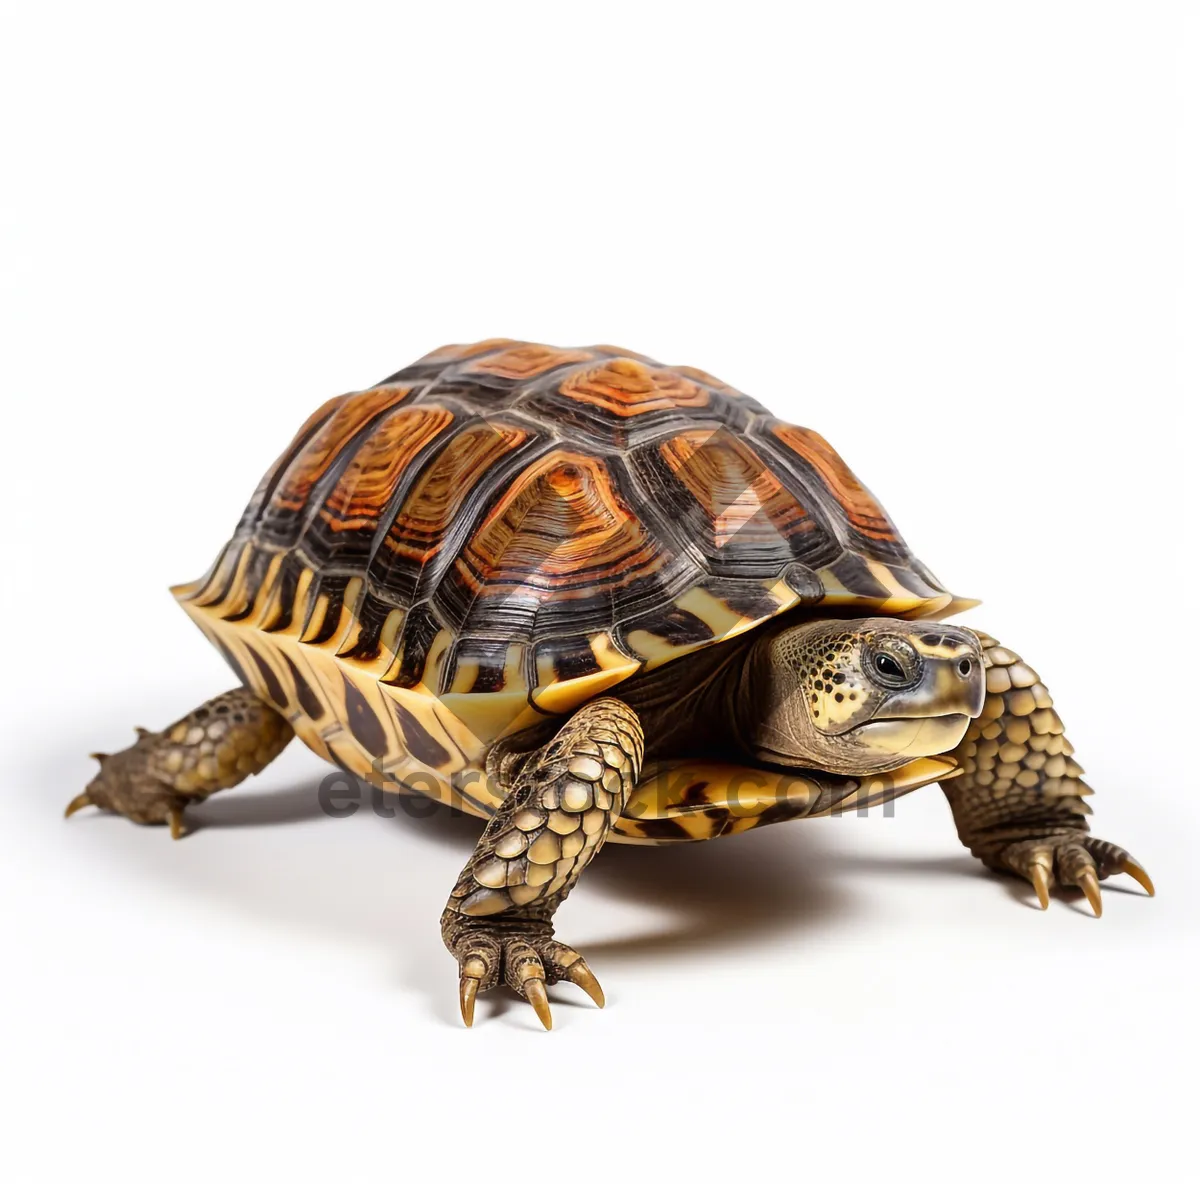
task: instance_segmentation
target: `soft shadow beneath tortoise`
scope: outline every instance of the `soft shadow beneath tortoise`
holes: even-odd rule
[[[108,724],[100,735],[79,731],[76,749],[59,749],[52,759],[31,764],[30,793],[41,798],[29,811],[54,823],[44,829],[80,857],[103,855],[116,870],[169,878],[168,884],[343,944],[354,941],[379,953],[385,974],[410,992],[432,996],[452,969],[438,934],[438,917],[454,876],[479,838],[482,822],[437,805],[417,804],[387,820],[374,817],[366,799],[353,821],[385,828],[364,838],[283,837],[283,827],[341,822],[321,809],[320,783],[359,787],[350,778],[310,773],[277,785],[270,776],[213,798],[187,813],[196,840],[173,844],[163,827],[140,828],[97,813],[76,822],[102,821],[99,838],[60,823],[59,814],[71,793],[67,775],[86,776],[85,749],[114,743]],[[796,946],[816,930],[859,919],[872,902],[869,876],[921,873],[986,879],[1028,907],[1037,903],[1025,882],[993,875],[960,851],[935,859],[841,853],[806,822],[794,822],[727,839],[659,848],[612,845],[588,868],[578,898],[593,897],[601,903],[569,908],[561,932],[587,952],[602,979],[609,966],[635,967],[672,955],[688,960],[715,953],[754,950],[774,941]],[[244,850],[239,832],[281,826],[280,850],[263,854],[270,839],[249,838]],[[590,1006],[590,1001],[568,989],[556,989],[555,1004]],[[449,1024],[457,1023],[456,1014],[439,999],[436,1012]],[[498,992],[492,1006],[501,1009],[516,1001]],[[157,708],[179,707],[176,697]]]
[[[650,930],[588,943],[588,952],[612,962],[653,958],[666,952],[792,935],[808,924],[848,918],[854,909],[851,893],[836,880],[843,868],[835,869],[799,828],[781,826],[736,838],[659,847],[611,844],[588,869],[581,886],[587,893],[602,889],[634,905],[644,905],[657,915]],[[321,810],[315,781],[283,789],[214,797],[188,817],[198,835],[225,827],[258,827],[332,818]],[[395,797],[385,796],[381,804],[402,810],[376,822],[408,845],[399,852],[396,869],[402,870],[409,855],[420,854],[423,841],[455,849],[466,862],[484,826],[478,819],[424,800],[398,806]],[[428,921],[435,927],[445,896],[429,896]],[[369,799],[363,798],[353,820],[372,819]],[[347,777],[347,788],[358,786]]]
[[[987,871],[964,853],[925,858],[829,854],[798,823],[741,837],[655,848],[615,844],[606,848],[587,872],[585,888],[600,887],[661,914],[655,928],[642,933],[588,942],[589,952],[615,962],[652,958],[662,953],[792,935],[805,925],[849,918],[860,903],[844,882],[849,876],[939,875],[986,880],[1026,907],[1040,907],[1025,881]],[[195,813],[195,827],[248,827],[286,824],[324,818],[315,784],[308,783],[281,790],[214,798]],[[482,829],[477,819],[419,798],[408,805],[384,796],[382,805],[396,818],[380,822],[410,842],[428,840],[459,850],[466,861]],[[1142,893],[1109,880],[1105,887],[1134,896]],[[1092,917],[1086,906],[1073,905],[1080,916]],[[343,777],[350,789],[358,786],[350,777]],[[430,900],[436,910],[442,897]]]

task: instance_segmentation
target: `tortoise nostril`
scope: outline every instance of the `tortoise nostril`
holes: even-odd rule
[[[964,659],[959,663],[958,668],[959,673],[964,677],[966,677],[970,675],[972,671],[972,662],[968,659]]]

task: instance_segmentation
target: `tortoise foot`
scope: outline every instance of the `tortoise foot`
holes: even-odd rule
[[[1102,902],[1099,881],[1113,874],[1124,873],[1136,880],[1150,896],[1154,896],[1154,886],[1147,872],[1129,853],[1117,845],[1083,834],[1076,834],[1021,841],[1010,845],[999,855],[998,866],[1027,879],[1033,886],[1043,909],[1049,907],[1049,886],[1052,881],[1063,887],[1080,888],[1096,916],[1102,916]]]
[[[139,729],[137,743],[113,754],[98,753],[91,755],[100,765],[96,776],[66,808],[63,816],[68,817],[88,806],[123,816],[139,824],[168,825],[173,839],[180,839],[186,832],[182,814],[191,798],[182,794],[159,776],[155,769],[155,757],[162,735]]]
[[[84,792],[67,806],[65,817],[89,806],[121,815],[139,824],[166,824],[176,840],[186,833],[182,814],[187,805],[202,801],[216,791],[232,787],[262,769],[278,755],[293,736],[289,723],[248,689],[240,688],[215,697],[160,733],[137,727],[137,742],[117,753],[93,755],[101,767]]]
[[[538,922],[473,919],[448,911],[443,930],[446,943],[459,964],[459,999],[463,1021],[469,1027],[473,1024],[476,998],[479,993],[503,985],[519,995],[532,1006],[547,1031],[553,1027],[546,987],[561,981],[570,981],[585,991],[598,1007],[604,1007],[605,999],[599,983],[581,955],[570,947],[553,939],[549,928]]]

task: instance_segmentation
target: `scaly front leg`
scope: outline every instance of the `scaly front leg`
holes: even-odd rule
[[[605,1001],[600,986],[579,953],[553,938],[552,917],[604,841],[636,784],[643,753],[642,731],[634,711],[617,699],[599,698],[579,709],[545,748],[533,754],[516,777],[508,797],[488,825],[472,857],[460,875],[442,917],[443,940],[460,965],[460,1006],[465,1024],[472,1025],[476,994],[503,983],[529,1001],[548,1030],[552,1024],[545,986],[566,979],[579,985],[601,1007]]]
[[[1083,798],[1093,790],[1079,778],[1082,773],[1048,693],[1036,673],[1015,654],[981,632],[988,695],[980,717],[973,721],[956,753],[964,774],[944,783],[961,842],[990,868],[1020,875],[1031,882],[1044,909],[1048,907],[1050,881],[1082,889],[1097,916],[1103,911],[1098,880],[1120,871],[1132,876],[1153,896],[1154,887],[1146,871],[1123,848],[1090,836],[1086,817],[1093,812]]]

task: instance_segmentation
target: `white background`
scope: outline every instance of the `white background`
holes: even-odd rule
[[[349,4],[5,4],[0,39],[3,248],[3,799],[0,805],[1,1180],[12,1195],[569,1196],[723,1188],[728,1195],[1182,1195],[1193,1163],[1197,991],[1195,510],[1197,41],[1187,42],[1181,4]],[[1098,922],[1075,895],[1039,912],[1028,887],[989,875],[961,849],[937,788],[906,798],[893,816],[791,824],[720,844],[606,851],[559,917],[560,932],[588,955],[611,999],[604,1013],[556,988],[551,1036],[519,1002],[482,1001],[475,1029],[462,1029],[437,916],[480,827],[463,818],[328,820],[314,801],[322,764],[297,744],[266,774],[201,810],[186,841],[91,813],[64,825],[59,812],[90,775],[87,751],[124,746],[135,721],[158,727],[229,684],[230,675],[164,590],[206,568],[264,469],[303,417],[328,395],[371,383],[443,342],[500,335],[568,344],[608,341],[708,369],[831,439],[884,501],[915,549],[953,589],[988,598],[976,622],[1025,654],[1050,683],[1096,792],[1094,830],[1136,853],[1160,885],[1156,900],[1115,879]]]

